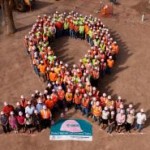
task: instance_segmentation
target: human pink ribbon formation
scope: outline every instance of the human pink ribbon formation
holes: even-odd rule
[[[23,130],[23,132],[29,131],[31,133],[34,128],[40,132],[44,128],[49,127],[56,115],[60,113],[62,118],[67,110],[74,107],[75,111],[80,110],[85,117],[90,117],[102,127],[102,129],[107,129],[108,134],[114,132],[112,131],[120,132],[124,130],[130,133],[132,128],[137,129],[140,133],[146,120],[146,115],[142,109],[136,114],[133,104],[129,104],[126,108],[120,95],[116,100],[105,93],[101,93],[98,89],[99,80],[105,76],[105,74],[111,74],[112,68],[116,59],[117,55],[119,51],[119,47],[116,41],[114,41],[109,32],[109,30],[101,21],[101,20],[92,16],[84,16],[74,11],[67,13],[55,13],[51,16],[44,15],[44,17],[38,16],[36,22],[29,33],[25,37],[25,46],[28,53],[30,55],[35,73],[45,82],[47,83],[47,87],[42,94],[37,89],[28,101],[22,94],[21,100],[17,102],[15,107],[5,102],[1,114],[0,119],[5,133],[10,132],[10,130],[14,130],[16,132]],[[79,61],[79,65],[74,64],[72,67],[60,60],[55,55],[53,50],[50,46],[53,41],[64,36],[70,36],[70,38],[85,40],[89,43],[90,48],[85,56]]]

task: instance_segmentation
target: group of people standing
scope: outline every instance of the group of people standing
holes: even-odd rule
[[[67,13],[59,13],[57,12],[51,16],[44,15],[43,17],[39,16],[28,35],[25,38],[25,44],[28,54],[30,55],[35,73],[45,82],[47,82],[47,86],[43,93],[36,90],[29,100],[21,96],[21,101],[18,101],[15,108],[6,102],[4,103],[4,107],[1,113],[0,119],[5,133],[10,131],[10,127],[17,132],[23,129],[23,131],[29,130],[31,134],[33,127],[39,131],[44,128],[49,127],[56,115],[60,113],[62,118],[67,110],[74,107],[75,111],[80,110],[85,117],[90,117],[102,127],[102,129],[106,129],[110,133],[114,130],[120,132],[124,129],[130,132],[133,127],[139,131],[141,131],[146,120],[146,115],[142,109],[136,114],[133,103],[126,106],[120,96],[115,100],[109,95],[98,91],[98,87],[99,79],[103,78],[106,73],[110,74],[120,47],[117,44],[110,35],[109,30],[100,20],[91,16],[84,16],[74,11]],[[50,45],[55,39],[62,37],[63,36],[69,36],[72,38],[78,38],[82,40],[87,40],[91,48],[89,49],[87,54],[79,61],[79,65],[74,64],[71,69],[67,64],[65,64],[56,57]]]

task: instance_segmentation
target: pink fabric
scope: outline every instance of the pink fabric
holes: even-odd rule
[[[9,119],[9,123],[12,129],[16,129],[17,127],[17,121],[16,117],[12,116],[10,116]]]
[[[116,117],[116,120],[118,125],[122,125],[125,121],[125,115],[123,114],[118,113]]]
[[[77,132],[82,132],[82,130],[78,122],[74,120],[68,120],[64,122],[61,127],[60,131],[64,131],[76,133]]]
[[[23,125],[25,122],[25,117],[23,116],[17,116],[17,120],[20,125]]]

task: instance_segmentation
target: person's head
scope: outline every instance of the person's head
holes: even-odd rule
[[[107,97],[109,101],[110,99],[111,101],[111,96],[110,95]]]
[[[93,97],[92,99],[95,103],[96,101],[96,97]]]
[[[133,105],[131,104],[129,104],[129,109],[132,109],[133,107]]]
[[[139,111],[142,113],[144,113],[144,109],[143,108]]]
[[[46,105],[43,105],[43,109],[46,110],[47,109]]]
[[[67,89],[67,92],[70,93],[71,93],[71,89]]]
[[[47,90],[44,90],[44,91],[45,96],[48,92]]]
[[[114,116],[115,115],[115,111],[111,111],[111,116]]]
[[[59,85],[58,90],[62,90],[62,87],[60,86]]]
[[[23,116],[23,112],[19,111],[18,115],[21,116]]]
[[[106,97],[107,96],[106,93],[103,93],[103,97]]]
[[[37,90],[35,90],[35,94],[38,95],[39,93],[39,91]]]
[[[27,118],[31,117],[30,116],[27,112],[25,116],[27,117],[25,118]]]
[[[99,106],[100,104],[100,102],[98,100],[96,103],[96,106]]]
[[[50,95],[47,95],[47,99],[49,100],[50,99]]]
[[[16,104],[17,107],[20,107],[20,103],[18,101]]]
[[[0,115],[4,115],[4,112],[2,111],[1,110]]]
[[[122,114],[123,116],[125,112],[122,108],[120,111],[121,116]]]
[[[123,109],[124,107],[124,105],[122,104],[120,104],[120,109]]]
[[[114,110],[114,106],[110,106],[110,110]]]
[[[108,111],[108,107],[106,105],[104,108],[105,111]]]
[[[20,96],[21,100],[25,99],[26,98],[22,95]]]
[[[31,106],[31,101],[28,101],[27,104],[29,106]]]
[[[122,100],[121,96],[118,96],[118,101],[121,101]]]
[[[36,110],[34,110],[34,114],[37,115],[38,113],[38,111]]]
[[[4,106],[8,106],[8,104],[5,100],[4,105]]]
[[[112,56],[109,56],[109,59],[112,60]]]
[[[92,88],[93,92],[96,92],[96,87],[94,87]]]
[[[84,97],[85,98],[87,98],[87,94],[85,92]]]
[[[134,115],[134,110],[130,110],[129,114],[130,113],[132,115]]]
[[[14,114],[13,110],[12,112],[11,110],[10,115],[13,116]]]
[[[47,87],[51,88],[51,84],[49,83],[48,82]]]
[[[42,103],[42,99],[40,98],[37,100],[38,104],[41,104]]]

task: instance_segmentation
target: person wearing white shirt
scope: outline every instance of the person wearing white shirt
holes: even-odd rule
[[[35,108],[32,104],[31,106],[31,102],[29,101],[26,103],[28,104],[25,108],[25,113],[31,115],[34,113]]]
[[[102,129],[105,129],[108,125],[108,121],[110,113],[108,110],[108,107],[104,107],[104,110],[102,112]]]
[[[140,132],[142,130],[143,126],[144,125],[146,120],[147,120],[146,115],[147,114],[145,114],[143,109],[141,109],[140,112],[139,111],[136,115],[136,124],[135,129],[139,131],[137,132]]]

